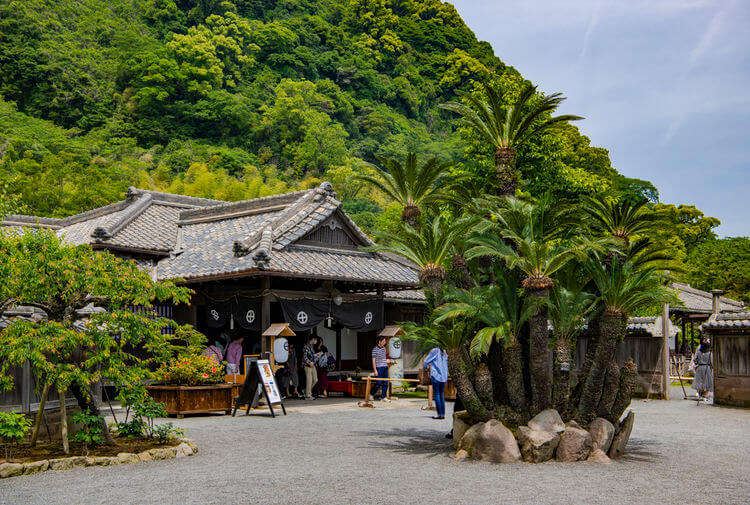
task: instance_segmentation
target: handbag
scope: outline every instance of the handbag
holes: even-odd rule
[[[326,370],[330,372],[335,370],[336,361],[333,355],[329,355],[327,361]]]

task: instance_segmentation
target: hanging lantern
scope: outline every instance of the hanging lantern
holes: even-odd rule
[[[286,338],[276,338],[273,344],[274,360],[278,363],[285,363],[289,358],[289,349],[288,342]]]

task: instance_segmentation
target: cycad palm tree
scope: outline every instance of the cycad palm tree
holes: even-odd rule
[[[630,261],[614,261],[609,268],[596,259],[586,263],[586,267],[599,294],[598,298],[604,309],[599,320],[599,341],[596,347],[590,371],[583,388],[578,409],[578,418],[584,422],[588,422],[596,416],[602,392],[606,370],[614,356],[616,345],[624,336],[628,315],[639,308],[670,300],[670,294],[663,282],[663,276],[657,268],[648,266],[639,268]]]
[[[377,175],[357,175],[355,179],[367,182],[404,207],[401,218],[412,227],[417,227],[417,218],[424,212],[424,206],[433,203],[439,195],[438,188],[441,178],[447,174],[449,164],[439,162],[437,158],[431,158],[422,165],[418,165],[416,152],[408,152],[404,165],[396,159],[383,158],[379,159],[385,169]]]
[[[549,318],[552,324],[552,333],[555,346],[553,353],[553,407],[563,415],[568,409],[568,402],[570,394],[570,373],[572,366],[572,352],[575,346],[575,338],[583,329],[589,316],[596,306],[594,296],[577,288],[570,290],[556,284],[550,295]]]
[[[439,297],[446,274],[445,266],[454,249],[454,244],[464,235],[466,231],[475,221],[469,218],[447,223],[438,215],[424,226],[417,230],[406,224],[401,234],[379,233],[375,236],[383,240],[382,244],[369,248],[371,250],[390,252],[401,256],[413,262],[420,268],[419,279],[425,289],[435,297]]]
[[[568,121],[583,119],[582,117],[573,115],[550,116],[565,98],[559,93],[541,96],[536,100],[532,100],[536,93],[536,86],[528,86],[524,88],[516,102],[506,107],[503,103],[500,93],[488,84],[484,84],[486,102],[470,94],[461,94],[470,105],[454,102],[440,104],[441,108],[457,113],[461,116],[460,123],[472,128],[495,148],[495,156],[496,174],[501,184],[501,196],[514,196],[517,183],[517,178],[513,168],[517,148],[535,135]]]
[[[517,280],[511,275],[497,279],[497,285],[477,287],[470,291],[462,290],[452,290],[448,296],[449,301],[435,310],[436,322],[454,321],[458,319],[477,320],[481,326],[472,339],[470,344],[471,354],[477,357],[487,354],[494,340],[503,343],[502,366],[510,405],[519,420],[527,417],[527,405],[522,368],[522,351],[518,337],[522,328],[537,310],[541,300],[520,297],[517,288]]]
[[[512,199],[508,199],[509,207],[499,213],[496,227],[500,233],[483,233],[471,238],[475,245],[466,254],[470,258],[482,255],[501,257],[509,269],[518,269],[526,275],[521,285],[529,296],[540,300],[536,312],[529,320],[530,342],[530,362],[532,393],[532,414],[550,407],[552,402],[552,378],[549,362],[549,336],[546,301],[554,282],[551,276],[576,257],[585,258],[585,254],[577,247],[569,247],[559,240],[544,237],[552,237],[553,233],[538,224],[539,209],[530,204],[519,205]],[[480,230],[487,230],[486,223],[480,226]]]
[[[627,200],[623,200],[619,202],[603,199],[588,198],[584,203],[583,208],[593,232],[608,236],[616,240],[622,251],[627,251],[634,236],[651,233],[658,222],[654,214],[647,208],[648,200],[642,200],[636,203]]]

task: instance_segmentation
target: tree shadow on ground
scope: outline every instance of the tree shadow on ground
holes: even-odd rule
[[[638,462],[642,463],[655,462],[663,457],[653,450],[658,444],[658,442],[651,440],[644,440],[640,439],[636,440],[630,439],[626,447],[624,454],[618,458],[619,461]]]
[[[370,438],[366,447],[390,450],[396,453],[426,455],[430,457],[449,455],[453,450],[452,440],[445,438],[446,431],[415,429],[393,428],[389,430],[373,430],[354,432],[356,436]]]

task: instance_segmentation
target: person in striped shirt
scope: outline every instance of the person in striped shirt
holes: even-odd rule
[[[383,336],[378,336],[377,344],[372,351],[372,359],[374,374],[375,377],[388,378],[388,363],[385,345],[387,339]],[[381,393],[380,397],[381,401],[390,402],[387,398],[388,385],[388,381],[379,381],[377,383],[380,387]]]

